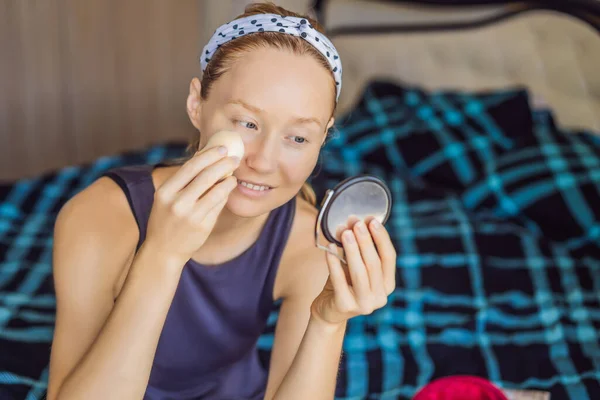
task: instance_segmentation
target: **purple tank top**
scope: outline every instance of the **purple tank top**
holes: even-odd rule
[[[256,347],[257,341],[264,329],[273,304],[273,286],[280,259],[291,229],[295,210],[295,197],[288,202],[271,212],[256,242],[238,257],[219,265],[205,266],[191,259],[186,263],[160,337],[144,400],[173,399],[262,399],[266,388],[267,374],[260,361]],[[134,214],[140,233],[139,248],[145,237],[147,221],[152,207],[154,188],[151,175],[153,165],[119,167],[104,174],[113,179],[124,191]]]

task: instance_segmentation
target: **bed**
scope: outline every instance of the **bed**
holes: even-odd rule
[[[394,207],[387,225],[398,251],[397,289],[386,307],[369,316],[352,319],[348,327],[336,393],[337,399],[410,399],[423,386],[439,377],[468,374],[483,377],[502,388],[539,390],[551,393],[551,399],[599,399],[600,395],[600,79],[600,41],[596,30],[600,15],[596,1],[573,1],[557,10],[532,10],[543,2],[466,2],[459,6],[392,1],[337,1],[316,1],[315,10],[330,32],[344,62],[344,86],[336,126],[310,179],[320,199],[328,187],[351,174],[370,173],[383,177],[393,191]],[[158,162],[183,154],[185,143],[167,142],[0,185],[0,399],[42,399],[45,394],[55,306],[51,269],[53,219],[63,203],[111,167]],[[267,366],[279,309],[275,304],[267,328],[257,344]],[[362,24],[370,21],[379,29],[389,23],[395,26],[390,32],[374,32],[357,23],[356,11]],[[533,7],[505,18],[491,18],[519,7]],[[483,18],[493,22],[465,27],[464,20],[477,21]],[[461,28],[439,30],[440,25],[460,21]]]

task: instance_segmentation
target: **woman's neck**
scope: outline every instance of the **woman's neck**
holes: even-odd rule
[[[209,238],[213,238],[217,239],[226,238],[237,232],[245,232],[254,230],[257,226],[261,226],[268,214],[254,217],[241,217],[232,213],[227,207],[224,207],[221,212],[213,229]]]
[[[233,258],[246,250],[258,239],[269,214],[262,215],[255,217],[241,217],[232,213],[226,208],[224,208],[218,218],[216,223],[209,236],[202,247],[196,252],[193,259],[203,264],[219,264]]]

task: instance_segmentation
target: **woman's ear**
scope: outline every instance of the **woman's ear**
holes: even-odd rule
[[[186,104],[187,112],[190,120],[196,129],[200,130],[200,121],[201,99],[201,84],[199,78],[193,78],[190,84],[189,93]]]

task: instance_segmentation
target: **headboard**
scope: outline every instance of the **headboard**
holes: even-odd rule
[[[559,124],[566,127],[600,131],[600,4],[597,0],[542,1],[462,1],[462,5],[451,5],[442,1],[380,1],[318,0],[315,4],[316,12],[325,25],[343,60],[344,80],[339,112],[344,112],[349,109],[368,80],[375,78],[385,78],[403,83],[419,85],[428,89],[454,89],[483,90],[513,86],[523,86],[529,89],[534,107],[548,106],[554,111]]]

